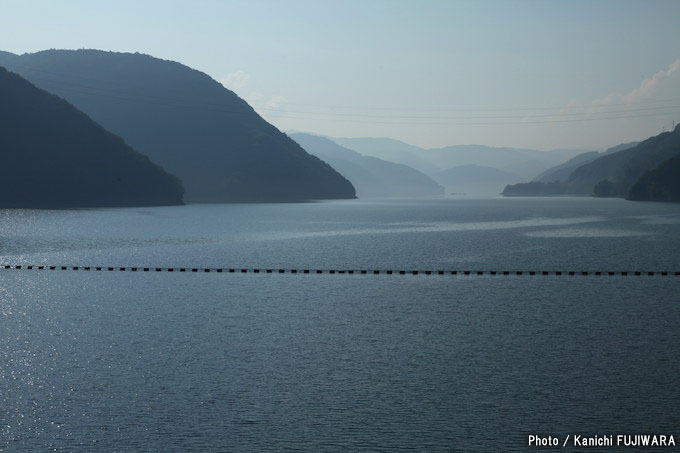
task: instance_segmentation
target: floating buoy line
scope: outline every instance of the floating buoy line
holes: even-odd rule
[[[425,275],[502,276],[516,275],[521,276],[548,275],[559,276],[680,276],[680,271],[574,271],[546,270],[539,271],[525,270],[417,270],[395,269],[318,269],[304,268],[300,269],[284,268],[243,268],[151,267],[103,266],[59,266],[37,265],[0,265],[0,269],[9,270],[31,270],[117,272],[169,272],[192,273],[235,273],[244,274],[248,273],[261,274],[337,274],[380,275]]]

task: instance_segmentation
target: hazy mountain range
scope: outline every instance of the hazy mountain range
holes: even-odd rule
[[[454,167],[464,165],[474,165],[490,167],[516,174],[528,180],[543,171],[583,152],[584,151],[571,149],[547,151],[501,147],[492,147],[480,145],[457,145],[441,148],[425,149],[396,140],[381,138],[332,138],[336,143],[364,154],[411,166],[427,174],[431,174]]]
[[[0,154],[2,161],[0,168],[0,208],[53,208],[170,205],[182,203],[183,188],[179,180],[130,147],[120,138],[107,131],[63,99],[39,89],[21,77],[0,67]]]
[[[298,143],[308,152],[318,157],[329,164],[347,178],[355,186],[358,198],[395,197],[419,197],[438,196],[444,194],[444,188],[428,176],[413,168],[405,165],[386,161],[375,157],[364,156],[358,152],[344,147],[327,138],[304,133],[294,133],[289,136]]]
[[[527,149],[499,148],[477,145],[459,145],[435,149],[424,149],[395,140],[380,138],[333,138],[336,142],[367,155],[375,155],[420,169],[446,188],[447,193],[491,195],[501,192],[508,196],[556,196],[560,195],[625,197],[638,200],[647,199],[670,201],[677,197],[677,185],[673,178],[680,179],[677,169],[680,164],[672,158],[680,153],[677,126],[674,131],[650,138],[642,142],[625,143],[609,148],[603,152],[562,149],[547,152]]]
[[[595,151],[585,152],[570,159],[564,163],[546,170],[533,179],[533,181],[542,182],[549,182],[562,181],[566,180],[573,171],[580,166],[593,161],[596,159],[605,155],[614,153],[626,149],[631,148],[640,142],[631,142],[612,147],[601,153]]]
[[[544,151],[525,149],[491,147],[479,145],[457,145],[443,148],[426,150],[425,155],[427,159],[444,169],[462,165],[477,165],[494,168],[502,171],[519,175],[521,179],[529,180],[539,173],[582,152],[582,150],[568,150]]]
[[[443,170],[440,166],[429,161],[423,154],[424,149],[405,143],[401,141],[388,138],[341,138],[331,137],[331,140],[342,146],[356,151],[366,156],[373,156],[388,161],[407,165],[423,173],[428,174]]]
[[[674,158],[680,154],[680,126],[671,131],[663,133],[638,143],[625,144],[612,148],[590,160],[592,156],[588,156],[587,162],[573,168],[566,178],[549,182],[541,181],[510,185],[502,193],[508,196],[544,196],[565,195],[613,197],[627,197],[631,199],[669,201],[673,199],[674,179],[680,179]]]
[[[388,138],[332,138],[336,143],[366,155],[410,166],[426,174],[445,187],[447,192],[487,195],[500,193],[506,185],[530,180],[538,174],[583,152],[583,150],[565,149],[546,151],[477,145],[456,145],[442,148],[426,149]]]
[[[596,151],[588,151],[590,152],[585,152],[574,157],[559,165],[550,168],[541,173],[532,180],[534,182],[548,182],[561,181],[567,179],[570,174],[577,168],[582,165],[591,162],[602,155]]]
[[[355,191],[350,182],[327,164],[305,152],[299,145],[259,116],[246,102],[205,74],[178,63],[140,54],[107,52],[95,50],[49,50],[20,56],[0,53],[0,64],[21,75],[39,87],[67,100],[110,131],[120,136],[130,145],[182,179],[186,191],[185,200],[189,202],[259,202],[354,198]]]
[[[672,179],[677,175],[678,129],[638,143],[623,144],[601,153],[573,149],[546,151],[464,144],[429,150],[388,138],[327,138],[301,133],[287,136],[261,118],[247,103],[205,74],[175,62],[157,59],[147,55],[86,50],[51,50],[20,56],[0,51],[0,63],[46,91],[42,91],[4,70],[3,75],[3,148],[7,206],[109,206],[181,203],[182,185],[163,169],[181,178],[187,202],[269,202],[366,197],[420,197],[454,193],[495,195],[505,187],[504,195],[590,195],[675,200],[677,189]],[[15,188],[22,180],[18,175],[42,190],[19,193]],[[86,183],[96,188],[88,194],[75,194],[70,185]],[[63,193],[43,191],[46,185],[66,180]],[[59,175],[47,175],[48,164],[59,170]],[[61,159],[46,147],[48,138]],[[146,197],[134,198],[146,186]]]
[[[471,164],[454,167],[432,174],[432,178],[439,183],[445,186],[448,194],[473,195],[499,195],[500,193],[507,184],[511,184],[522,179],[522,177],[516,174],[491,167]]]

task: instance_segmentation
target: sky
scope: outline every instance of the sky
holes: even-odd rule
[[[467,1],[441,0],[264,0],[118,0],[114,2],[83,0],[0,0],[0,49],[19,54],[53,48],[66,49],[89,48],[124,52],[138,52],[180,62],[206,73],[250,103],[260,115],[283,131],[302,131],[335,137],[388,137],[426,148],[466,144],[542,149],[571,148],[599,149],[655,135],[680,122],[680,0]]]

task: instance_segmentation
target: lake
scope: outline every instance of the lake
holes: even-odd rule
[[[529,435],[673,434],[678,442],[680,419],[680,328],[680,277],[658,273],[680,271],[680,205],[591,198],[453,199],[349,201],[290,204],[193,205],[176,207],[74,210],[0,210],[0,265],[296,269],[589,271],[590,275],[404,275],[148,272],[0,269],[0,450],[15,451],[183,451],[341,450],[520,451],[527,448]],[[592,275],[596,271],[655,271],[655,276]]]

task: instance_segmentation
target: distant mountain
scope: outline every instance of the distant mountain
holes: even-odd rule
[[[0,61],[5,62],[10,62],[18,58],[18,56],[14,54],[0,50]]]
[[[680,153],[674,157],[665,161],[653,170],[649,170],[642,175],[632,186],[627,199],[638,201],[663,201],[680,202]]]
[[[573,157],[581,151],[575,150],[562,150],[551,152],[527,149],[505,148],[492,147],[480,145],[457,145],[443,148],[427,150],[425,155],[427,159],[442,168],[449,168],[464,165],[476,165],[494,168],[518,175],[523,179],[528,180],[537,174],[556,164],[563,162],[565,158]]]
[[[667,132],[648,139],[630,148],[622,145],[609,150],[595,160],[580,166],[573,170],[566,180],[547,184],[539,182],[507,186],[502,195],[515,196],[571,195],[579,196],[626,197],[637,180],[647,171],[655,168],[668,159],[680,154],[680,127],[676,127],[673,132]]]
[[[565,196],[570,195],[567,192],[563,181],[548,182],[532,181],[532,182],[507,185],[501,193],[502,196],[519,197],[529,197],[538,196],[542,197],[549,196]]]
[[[671,132],[666,132],[646,140],[634,147],[601,157],[591,163],[578,168],[570,176],[568,183],[584,187],[592,184],[594,196],[615,197],[627,197],[632,186],[646,171],[654,169],[662,163],[680,153],[680,126]]]
[[[400,197],[416,197],[437,196],[444,194],[444,189],[428,176],[410,167],[369,156],[364,156],[357,152],[341,146],[329,139],[322,137],[304,133],[294,133],[289,136],[298,143],[308,152],[315,155],[335,168],[353,184],[359,198]]]
[[[58,208],[169,205],[182,204],[183,189],[179,180],[131,148],[120,138],[110,133],[63,99],[39,89],[23,78],[0,67],[0,154],[2,161],[0,168],[0,208]]]
[[[561,164],[551,168],[542,173],[533,179],[534,182],[548,182],[563,181],[567,180],[573,171],[579,167],[593,161],[602,156],[615,153],[635,146],[640,142],[630,142],[611,147],[602,153],[594,152],[596,151],[585,152],[576,156]]]
[[[426,158],[424,149],[401,141],[387,138],[331,138],[331,140],[340,145],[360,153],[365,156],[370,156],[379,158],[388,161],[403,164],[411,167],[423,173],[427,174],[442,170],[447,167],[441,167],[431,162]]]
[[[638,145],[641,142],[635,141],[631,142],[621,144],[611,147],[606,150],[601,154],[602,156],[615,153],[631,148]]]
[[[580,166],[593,161],[599,157],[601,154],[595,151],[590,151],[578,155],[561,164],[551,168],[543,172],[533,179],[533,182],[543,182],[545,183],[566,180],[573,171]]]
[[[583,150],[563,149],[548,151],[484,146],[480,145],[458,145],[433,149],[424,149],[396,140],[384,138],[332,138],[336,143],[366,155],[408,165],[430,175],[446,169],[464,165],[475,165],[494,168],[511,173],[520,175],[522,179],[528,180],[543,171],[583,152]]]
[[[515,183],[522,180],[522,177],[516,174],[500,170],[495,168],[471,164],[458,166],[436,173],[431,174],[431,177],[440,184],[446,187],[446,193],[490,195],[498,195],[506,185]]]
[[[204,73],[175,62],[157,59],[147,55],[86,50],[50,50],[20,56],[0,54],[0,61],[38,86],[67,100],[108,129],[122,137],[132,146],[180,177],[186,189],[186,200],[192,202],[270,202],[324,199],[355,198],[355,191],[351,184],[327,164],[308,154],[296,143],[262,118],[243,100]]]

